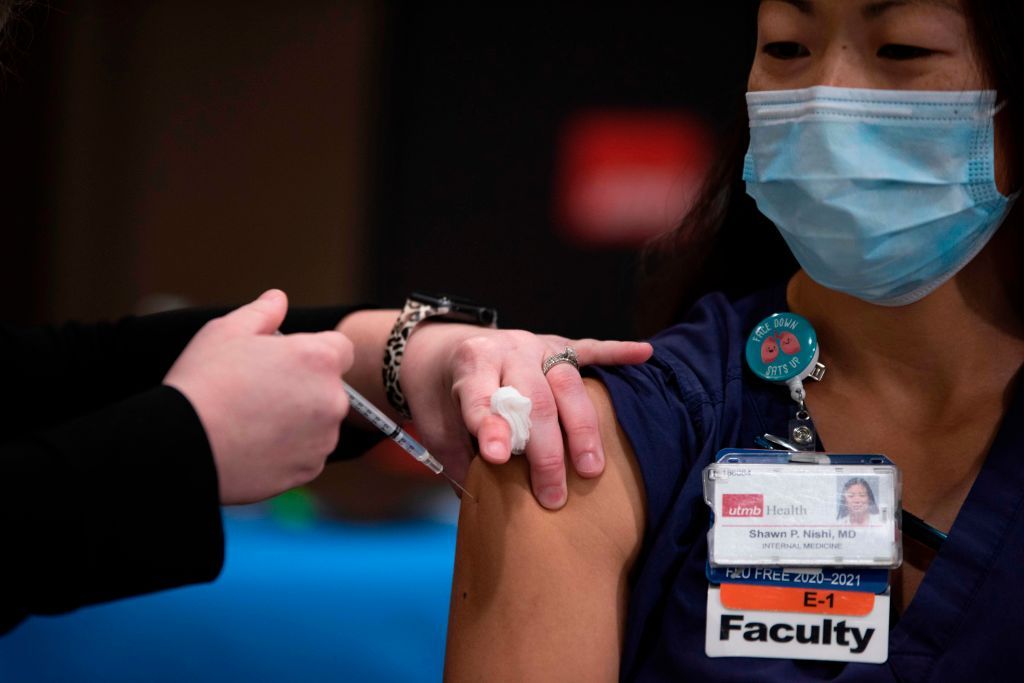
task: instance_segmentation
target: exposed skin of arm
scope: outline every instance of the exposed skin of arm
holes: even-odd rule
[[[478,458],[472,464],[465,484],[477,500],[462,499],[448,633],[445,679],[449,681],[617,681],[627,602],[627,576],[639,549],[644,529],[644,503],[640,474],[628,442],[617,423],[604,385],[589,379],[584,383],[598,413],[606,458],[605,474],[597,479],[584,479],[569,473],[569,503],[557,514],[541,507],[531,494],[525,458],[503,466],[493,466]]]

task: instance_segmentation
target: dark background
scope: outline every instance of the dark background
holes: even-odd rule
[[[719,132],[743,84],[752,26],[737,26],[732,3],[583,4],[486,6],[477,4],[246,0],[234,2],[80,0],[35,5],[15,27],[15,47],[5,58],[9,71],[0,98],[0,134],[3,138],[4,245],[0,259],[0,306],[7,321],[32,322],[70,318],[94,319],[182,304],[242,303],[269,286],[283,287],[297,304],[363,301],[397,307],[411,289],[459,293],[498,306],[503,327],[521,326],[575,336],[632,336],[632,304],[636,291],[636,249],[584,249],[566,242],[553,226],[552,192],[556,142],[567,118],[586,109],[691,111]]]
[[[15,26],[0,92],[0,235],[0,316],[9,323],[108,318],[172,306],[243,303],[270,286],[284,288],[297,305],[363,301],[397,308],[411,289],[457,292],[498,306],[503,327],[519,326],[577,336],[632,337],[640,279],[638,248],[584,248],[562,236],[554,217],[557,147],[568,121],[587,111],[686,112],[703,121],[716,150],[743,82],[754,31],[732,2],[504,4],[297,0],[39,0]],[[203,680],[293,679],[303,671],[358,672],[353,663],[372,659],[373,672],[411,662],[425,680],[439,679],[454,531],[415,527],[405,536],[380,522],[413,517],[452,521],[454,500],[445,484],[399,452],[382,452],[330,467],[310,488],[279,496],[265,508],[228,511],[229,564],[215,586],[165,594],[24,625],[0,658],[23,663],[26,671],[73,671],[54,680],[133,680],[183,671]],[[676,296],[647,288],[648,304],[670,308]],[[742,266],[719,273],[730,282],[751,275]],[[323,517],[349,520],[342,525],[316,522]],[[119,679],[107,672],[145,670]]]
[[[708,122],[722,120],[728,94],[746,75],[729,57],[742,52],[741,35],[730,26],[726,4],[676,2],[628,9],[624,3],[498,12],[483,5],[470,9],[408,8],[394,15],[386,107],[382,178],[375,232],[389,237],[376,243],[378,257],[390,257],[392,238],[401,268],[383,267],[375,271],[375,291],[394,301],[422,282],[449,292],[471,289],[475,296],[498,303],[506,323],[580,336],[629,335],[634,284],[635,252],[618,250],[579,250],[552,233],[552,161],[561,125],[576,111],[597,108],[692,110]],[[429,256],[418,258],[424,245]]]

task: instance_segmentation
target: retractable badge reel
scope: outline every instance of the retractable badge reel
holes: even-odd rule
[[[781,446],[786,450],[815,450],[817,445],[816,431],[805,405],[804,381],[808,379],[819,381],[824,377],[826,367],[818,360],[820,355],[816,332],[811,324],[803,317],[793,313],[786,312],[772,314],[761,321],[753,330],[747,340],[745,352],[747,364],[756,376],[768,382],[787,385],[791,397],[797,404],[797,409],[790,423],[787,437],[783,439],[769,435],[763,437],[776,442],[771,446]]]

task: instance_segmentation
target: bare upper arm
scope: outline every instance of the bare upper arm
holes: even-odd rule
[[[626,578],[642,539],[644,516],[641,479],[626,438],[617,425],[604,385],[587,379],[587,389],[598,411],[607,463],[605,473],[597,479],[582,479],[570,473],[568,504],[560,511],[549,511],[539,506],[530,489],[526,459],[516,458],[508,465],[492,466],[477,457],[472,466],[465,485],[477,500],[464,499],[460,515],[446,658],[447,680],[616,680],[626,604]]]

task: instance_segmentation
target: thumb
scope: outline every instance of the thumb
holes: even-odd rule
[[[234,330],[255,334],[271,334],[277,331],[284,319],[287,312],[288,302],[286,294],[278,289],[270,289],[265,292],[257,299],[229,313],[225,318]]]

